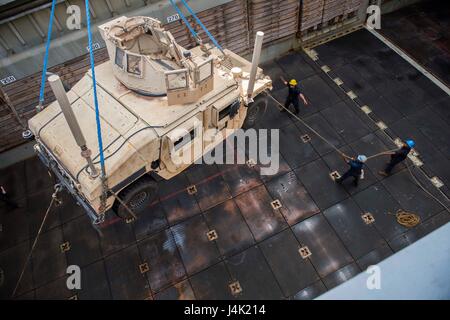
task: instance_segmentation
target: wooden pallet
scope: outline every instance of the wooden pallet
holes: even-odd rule
[[[300,24],[300,31],[309,30],[307,29],[316,28],[322,21],[323,9],[325,0],[303,0],[302,3],[301,15]]]
[[[325,43],[341,37],[358,30],[362,28],[363,26],[362,22],[355,18],[347,20],[336,24],[312,31],[310,33],[302,35],[302,47],[306,49],[310,49]]]
[[[343,15],[346,5],[347,0],[325,0],[323,10],[322,19],[322,23],[327,22],[331,20],[333,20],[337,17]]]
[[[265,34],[263,41],[264,44],[272,43],[277,40],[291,36],[295,36],[298,30],[300,6],[300,2],[296,0],[274,0],[270,1],[262,0],[248,0],[249,22],[249,30],[250,46],[252,47],[254,43],[255,35],[257,31],[263,31]]]

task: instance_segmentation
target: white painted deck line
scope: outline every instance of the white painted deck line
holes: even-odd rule
[[[446,85],[439,79],[427,70],[417,63],[417,62],[401,49],[374,29],[369,28],[365,26],[366,29],[400,56],[409,63],[441,89],[450,96],[450,88]]]
[[[367,284],[370,274],[363,272],[349,280],[318,297],[317,300],[414,300],[446,300],[450,299],[450,279],[449,275],[450,261],[450,222],[377,264],[380,271],[380,289],[368,289]]]

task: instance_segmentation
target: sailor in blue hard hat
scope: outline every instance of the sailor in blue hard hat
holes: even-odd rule
[[[379,171],[379,174],[384,176],[388,176],[396,165],[400,163],[406,159],[411,149],[415,147],[415,143],[413,140],[409,139],[405,141],[404,141],[403,145],[398,150],[394,152],[389,153],[387,154],[392,156],[390,160],[386,165],[385,169],[383,171]]]
[[[364,155],[359,155],[355,158],[352,158],[345,155],[343,155],[344,159],[346,160],[350,167],[348,171],[343,174],[340,178],[335,179],[336,183],[341,183],[345,180],[350,177],[354,177],[354,185],[357,186],[363,172],[363,168],[364,164],[367,160],[367,157]]]

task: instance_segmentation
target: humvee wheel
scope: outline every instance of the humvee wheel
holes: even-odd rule
[[[246,129],[254,127],[262,118],[266,111],[268,104],[268,98],[266,97],[258,96],[260,97],[256,97],[255,101],[248,106],[247,114],[244,122],[242,128]]]
[[[144,210],[149,208],[151,204],[154,200],[157,194],[157,184],[154,180],[149,177],[144,176],[133,183],[120,192],[119,197],[132,212],[137,216],[145,211]],[[123,205],[116,200],[116,202],[114,206],[114,210],[118,216],[124,219],[130,219],[134,217],[131,214],[124,205]]]

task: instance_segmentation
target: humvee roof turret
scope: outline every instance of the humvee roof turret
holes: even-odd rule
[[[164,30],[158,20],[147,17],[119,17],[98,27],[105,42],[111,60],[95,67],[96,83],[108,187],[115,193],[132,209],[138,210],[152,201],[156,190],[155,177],[169,179],[181,172],[224,138],[207,140],[201,139],[199,133],[213,128],[218,136],[227,129],[241,128],[246,120],[247,111],[253,106],[251,98],[267,89],[271,89],[271,81],[258,67],[252,96],[248,99],[247,92],[251,63],[225,48],[224,54],[216,48],[201,45],[188,50],[178,45],[170,32]],[[92,176],[61,109],[59,101],[55,101],[29,120],[29,126],[37,141],[35,148],[44,163],[50,167],[60,180],[94,219],[113,206],[121,215],[125,209],[110,195],[102,207],[101,199],[103,188],[102,179]],[[98,148],[92,74],[88,73],[67,92],[68,99],[92,155],[95,166],[99,167]],[[195,152],[192,160],[181,161]]]

